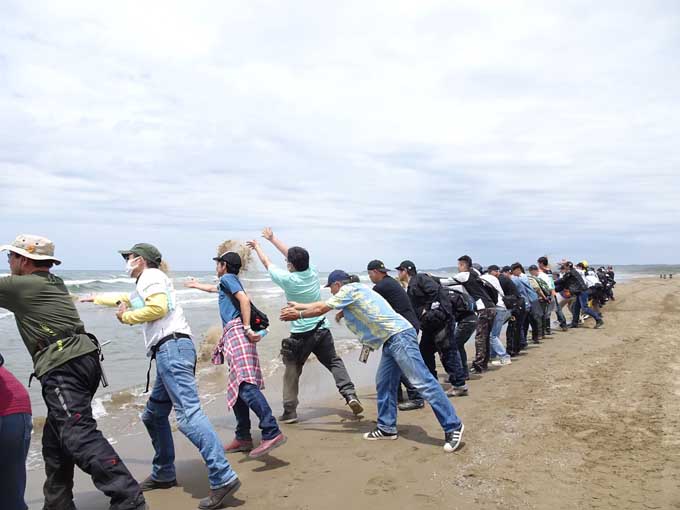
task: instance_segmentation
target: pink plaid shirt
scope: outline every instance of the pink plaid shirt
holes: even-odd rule
[[[246,382],[255,385],[260,389],[265,389],[257,351],[255,343],[250,342],[247,337],[240,317],[232,320],[225,325],[222,337],[214,349],[212,356],[212,364],[223,364],[226,359],[229,369],[227,392],[227,405],[230,410],[237,401],[240,384]]]

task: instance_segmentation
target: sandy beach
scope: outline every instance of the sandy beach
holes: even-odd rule
[[[471,381],[470,396],[452,400],[466,427],[463,450],[449,455],[441,450],[443,435],[430,408],[399,414],[400,440],[392,442],[367,442],[360,435],[373,427],[376,418],[374,376],[379,354],[372,354],[368,366],[358,363],[356,352],[343,356],[366,409],[363,419],[355,419],[336,392],[330,375],[317,362],[307,364],[301,383],[300,423],[282,426],[290,441],[270,456],[251,461],[242,453],[227,456],[244,483],[232,504],[245,509],[328,509],[369,508],[376,510],[400,508],[469,509],[680,508],[680,339],[680,281],[641,279],[617,287],[617,300],[604,307],[606,328],[595,331],[590,320],[583,329],[556,333],[542,345],[531,347],[510,366],[491,370],[480,379]],[[207,475],[198,451],[177,431],[176,435],[178,488],[145,493],[151,510],[192,510],[207,492]],[[152,448],[142,425],[132,412],[103,419],[100,426],[106,436],[108,420],[129,420],[129,436],[119,438],[115,448],[139,481],[149,474]],[[88,477],[76,469],[76,503],[79,509],[108,509],[108,499],[95,489]],[[216,398],[205,408],[223,441],[232,439],[234,418],[225,412],[224,399]],[[42,508],[43,470],[30,471],[26,499],[31,509]],[[280,372],[268,379],[265,393],[278,416],[280,409]],[[221,383],[218,379],[200,391],[217,391]]]

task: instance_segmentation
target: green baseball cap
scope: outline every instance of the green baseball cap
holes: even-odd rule
[[[131,255],[135,255],[140,256],[146,260],[158,264],[160,264],[162,260],[162,256],[159,250],[154,246],[150,244],[146,243],[138,243],[133,246],[128,250],[119,250],[119,253],[125,258]]]

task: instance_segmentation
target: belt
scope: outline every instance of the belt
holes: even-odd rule
[[[314,328],[308,331],[297,333],[291,333],[291,337],[296,338],[300,338],[304,339],[312,335],[321,329],[327,329],[325,328],[326,327],[322,328],[321,327],[324,323],[326,319],[324,318],[317,323]]]
[[[187,339],[191,339],[190,335],[183,333],[173,333],[162,338],[156,344],[151,347],[151,351],[152,353],[147,371],[145,394],[149,391],[150,378],[150,374],[152,363],[156,358],[156,355],[161,346],[165,343],[170,340],[176,340],[185,338]]]

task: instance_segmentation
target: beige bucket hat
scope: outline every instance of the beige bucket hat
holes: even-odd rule
[[[45,260],[51,260],[57,265],[61,264],[61,260],[54,258],[54,243],[47,238],[39,236],[26,234],[20,235],[10,244],[0,246],[0,251],[10,251],[30,259],[42,261]]]

